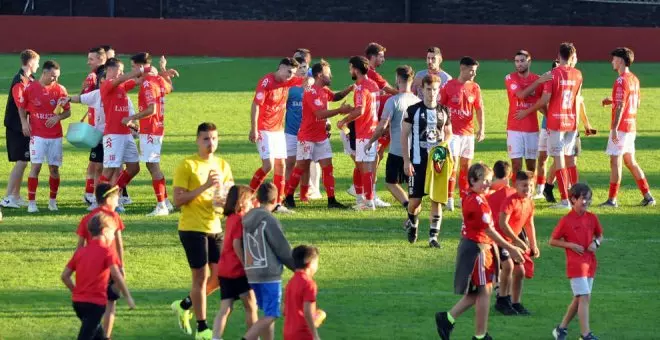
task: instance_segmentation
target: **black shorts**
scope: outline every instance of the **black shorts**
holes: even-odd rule
[[[406,175],[404,171],[404,162],[402,156],[395,155],[390,153],[387,157],[386,164],[386,176],[385,181],[389,184],[402,184],[408,181],[408,177]]]
[[[14,162],[21,161],[30,162],[30,151],[29,149],[30,137],[25,137],[21,131],[6,129],[6,145],[8,157],[9,162]]]
[[[508,250],[504,249],[503,247],[499,247],[499,253],[500,261],[502,262],[506,261],[510,258],[510,254]],[[525,242],[528,243],[527,235],[526,234],[524,230],[518,235],[518,239],[519,238]],[[517,265],[518,263],[514,261]]]
[[[185,251],[190,268],[197,269],[202,268],[210,263],[217,263],[220,257],[223,240],[223,233],[211,234],[201,232],[189,231],[179,231],[179,237]]]
[[[252,289],[248,281],[246,276],[238,278],[227,278],[219,277],[220,291],[221,299],[223,300],[227,299],[238,300],[243,295],[248,292]]]
[[[91,149],[90,148],[89,160],[90,162],[99,163],[103,163],[103,159],[104,155],[103,151],[103,147],[102,143],[100,143],[95,147]]]
[[[119,300],[121,296],[119,293],[118,289],[120,288],[116,287],[117,291],[114,290],[112,286],[113,286],[114,282],[111,277],[108,283],[107,292],[107,296],[109,301],[115,301]]]
[[[426,158],[423,158],[419,164],[413,164],[414,171],[414,175],[408,178],[408,194],[409,198],[422,198],[426,195],[425,190],[425,185],[427,162]]]

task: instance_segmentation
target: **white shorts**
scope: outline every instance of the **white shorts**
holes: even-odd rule
[[[610,156],[618,156],[623,155],[629,153],[634,155],[635,151],[635,146],[636,132],[627,132],[616,131],[618,139],[618,143],[614,144],[611,138],[611,132],[608,138],[608,143],[606,153]]]
[[[297,155],[298,142],[297,137],[296,135],[286,134],[285,132],[286,148],[287,158],[290,157],[296,157]]]
[[[287,159],[287,147],[285,135],[283,131],[271,131],[259,130],[259,137],[257,140],[257,146],[261,159]]]
[[[539,141],[539,132],[524,132],[507,130],[507,148],[510,159],[524,158],[527,160],[537,158],[537,154]]]
[[[555,157],[560,156],[575,156],[575,145],[577,137],[577,131],[568,131],[564,132],[551,130],[548,130],[548,152],[549,156]]]
[[[469,159],[474,159],[475,139],[475,135],[452,135],[449,141],[449,147],[452,157],[459,157]]]
[[[140,154],[140,161],[146,163],[160,163],[161,152],[162,144],[164,136],[152,135],[144,134],[140,134],[139,138]]]
[[[312,160],[315,162],[324,159],[332,158],[332,151],[331,144],[328,138],[323,141],[319,142],[299,141],[297,145],[297,151],[296,160]]]
[[[570,281],[571,288],[574,296],[590,295],[592,291],[593,284],[594,278],[580,277],[578,278],[571,278]]]
[[[105,168],[120,168],[123,163],[137,163],[139,159],[137,147],[131,134],[110,134],[104,136],[102,140],[104,153],[103,166]]]
[[[62,163],[63,151],[62,138],[44,138],[36,136],[32,136],[30,140],[29,148],[30,152],[30,162],[36,164],[48,163],[49,165],[61,167]]]
[[[339,131],[339,132],[343,147],[344,151],[344,153],[350,156],[355,156],[355,151],[351,149],[350,142],[350,138],[348,134],[347,134],[342,130]]]
[[[355,162],[372,162],[376,160],[377,152],[377,145],[372,145],[368,152],[365,152],[365,147],[368,143],[370,139],[356,139],[356,155]]]
[[[541,129],[539,134],[538,145],[538,151],[541,152],[547,152],[548,148],[548,131],[545,129]]]

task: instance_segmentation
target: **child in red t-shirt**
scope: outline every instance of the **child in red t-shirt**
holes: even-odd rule
[[[532,268],[527,266],[528,262],[533,263],[528,254],[537,259],[540,254],[537,243],[534,221],[534,204],[532,198],[534,173],[527,171],[519,171],[516,175],[517,180],[515,184],[514,193],[504,198],[500,205],[496,218],[499,222],[495,224],[496,230],[509,242],[525,251],[525,263],[513,261],[505,249],[500,249],[501,272],[497,303],[495,309],[506,315],[530,315],[529,311],[520,303],[521,299],[523,280],[528,274],[527,270],[534,272]]]
[[[319,252],[317,248],[312,246],[300,245],[293,249],[292,254],[293,259],[296,270],[293,276],[287,285],[285,294],[284,327],[284,340],[316,340],[320,339],[317,329],[325,319],[326,315],[324,311],[317,308],[316,300],[317,292],[317,286],[313,278],[318,269],[318,262]]]
[[[255,294],[248,282],[244,268],[243,249],[243,231],[242,218],[252,207],[253,194],[249,186],[241,185],[233,185],[228,192],[223,213],[227,217],[223,245],[218,264],[218,277],[220,285],[221,305],[215,320],[213,330],[213,339],[221,339],[227,322],[228,317],[232,310],[234,301],[240,299],[243,303],[246,315],[247,330],[256,322],[258,318]]]
[[[596,215],[587,211],[592,199],[592,191],[586,184],[578,183],[571,187],[568,195],[573,209],[560,220],[553,232],[550,241],[551,246],[565,248],[566,256],[567,275],[570,281],[574,297],[561,323],[552,332],[555,339],[566,339],[568,335],[568,325],[577,314],[580,322],[581,334],[579,339],[588,340],[598,339],[591,332],[589,325],[589,307],[593,282],[597,265],[595,253],[601,244],[603,235],[602,227]]]
[[[497,247],[492,243],[496,243],[509,251],[510,255],[514,260],[523,262],[523,251],[506,241],[495,229],[491,209],[484,195],[489,188],[493,174],[492,170],[483,164],[478,163],[471,166],[468,171],[468,179],[470,190],[463,199],[462,204],[463,225],[461,232],[462,236],[457,250],[456,267],[454,282],[454,292],[463,296],[449,311],[436,313],[436,326],[441,339],[448,340],[454,327],[455,319],[475,305],[475,339],[492,339],[487,333],[487,324],[492,283],[497,281],[497,275],[498,263],[496,255]]]
[[[99,213],[90,220],[88,226],[92,239],[86,246],[76,251],[60,276],[62,280],[72,293],[73,307],[82,323],[77,340],[100,339],[106,338],[101,323],[101,319],[105,311],[108,300],[107,289],[110,276],[114,280],[126,298],[129,308],[134,310],[135,304],[119,269],[119,261],[116,254],[110,246],[114,240],[116,226],[113,218],[107,214]],[[75,285],[70,276],[76,271],[76,280]]]

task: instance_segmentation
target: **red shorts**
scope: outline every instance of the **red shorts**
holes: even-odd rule
[[[472,286],[483,286],[489,283],[493,282],[496,272],[496,262],[493,256],[492,250],[488,250],[484,251],[481,251],[475,263],[471,276]]]

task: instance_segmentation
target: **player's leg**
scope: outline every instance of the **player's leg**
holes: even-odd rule
[[[265,178],[270,172],[274,166],[274,159],[271,148],[272,144],[270,142],[271,137],[271,133],[266,131],[259,131],[259,137],[256,142],[258,151],[262,160],[262,164],[260,168],[256,170],[251,180],[250,185],[253,191],[256,191],[258,187],[262,184]]]
[[[459,169],[460,165],[460,159],[459,155],[460,153],[461,139],[459,135],[452,135],[448,143],[454,166],[451,173],[448,183],[448,201],[446,205],[446,209],[450,211],[454,211],[454,199],[453,197],[456,185],[456,175]]]
[[[47,157],[46,153],[47,149],[46,140],[43,138],[34,136],[30,142],[30,159],[31,165],[28,177],[28,212],[39,212],[36,203],[36,194],[38,186],[38,179],[42,167],[42,163],[46,161]]]
[[[469,189],[468,176],[468,170],[471,165],[471,158],[460,157],[459,162],[460,170],[458,184],[459,182],[459,187],[461,198],[467,193]]]
[[[220,308],[214,322],[213,331],[213,337],[218,339],[222,339],[224,332],[227,320],[229,316],[232,311],[233,304],[234,302],[234,298],[227,298],[221,300]]]
[[[564,156],[565,164],[568,174],[569,183],[568,188],[575,184],[579,181],[579,176],[577,168],[577,158],[579,154],[581,147],[581,141],[578,132],[567,132],[565,136],[565,141]]]
[[[416,176],[411,176],[413,177],[409,177],[409,186],[411,194],[409,198],[409,202],[407,208],[407,213],[408,217],[404,224],[404,228],[407,232],[408,236],[408,241],[412,243],[416,242],[417,238],[417,234],[419,222],[419,215],[421,212],[421,204],[423,195],[420,195],[416,189],[416,185],[414,182]]]
[[[169,210],[166,203],[166,183],[164,175],[161,170],[159,162],[147,162],[146,166],[151,175],[152,179],[152,185],[157,200],[157,204],[154,210],[147,216],[164,216],[169,215]]]
[[[431,200],[430,214],[429,218],[430,222],[429,235],[429,246],[433,248],[440,248],[439,238],[440,230],[441,230],[442,214],[441,203],[437,202]]]
[[[57,211],[58,209],[56,200],[60,184],[60,177],[59,168],[62,164],[63,152],[62,138],[55,138],[53,139],[48,139],[46,151],[49,165],[49,184],[50,192],[49,199],[50,197],[48,208],[51,211]]]
[[[605,207],[618,207],[617,197],[621,181],[622,174],[623,160],[623,155],[619,154],[620,155],[610,155],[610,177],[608,199],[603,203],[598,206]]]
[[[591,295],[587,294],[588,295],[583,295],[579,296],[578,315],[580,326],[582,336],[585,337],[591,333],[589,318],[589,310]]]
[[[538,149],[539,133],[535,132],[529,132],[523,134],[524,144],[524,154],[526,170],[534,173],[536,170],[536,160],[538,153]]]
[[[569,139],[566,135],[570,133],[550,130],[549,133],[549,154],[553,157],[555,173],[557,180],[561,199],[560,203],[552,207],[557,208],[570,208],[570,205],[568,201],[568,195],[569,177],[565,162],[566,139]]]
[[[241,295],[241,299],[243,303],[244,309],[246,314],[245,319],[246,325],[246,329],[248,329],[256,323],[258,319],[258,310],[255,296],[254,291],[250,288],[248,283],[248,290],[245,294]],[[245,279],[245,283],[247,284],[247,279]]]
[[[7,198],[11,198],[15,201],[20,198],[20,189],[21,185],[28,162],[18,160],[20,161],[16,161],[10,173],[9,179],[7,185],[7,193],[6,191]]]
[[[509,130],[507,133],[507,145],[508,155],[511,161],[511,166],[512,174],[511,183],[514,184],[515,182],[515,177],[518,171],[522,170],[522,165],[525,148],[525,141],[523,137],[523,133],[518,131],[513,131]]]
[[[116,301],[111,301],[109,300],[106,306],[102,321],[102,326],[104,333],[105,338],[110,339],[114,325],[115,318],[116,314]]]
[[[297,143],[296,154],[296,162],[291,174],[286,184],[286,191],[285,206],[288,208],[295,208],[295,204],[294,195],[297,187],[308,170],[311,162],[314,143],[301,141]],[[303,200],[302,189],[300,199]],[[302,183],[305,184],[304,180]],[[309,188],[307,187],[305,191]]]
[[[406,179],[405,173],[403,171],[403,157],[389,153],[386,162],[386,173],[385,180],[388,189],[394,198],[406,208],[408,204],[408,196],[405,190],[400,186]]]
[[[89,205],[93,203],[92,199],[94,191],[94,169],[93,165],[94,163],[90,160],[87,167],[86,172],[85,190],[83,198],[83,201]],[[90,158],[93,151],[93,148],[90,152]]]
[[[374,194],[374,189],[373,185],[374,181],[374,174],[377,158],[377,150],[373,147],[367,151],[364,149],[368,142],[368,139],[356,139],[356,162],[360,175],[362,189],[364,193],[364,203],[358,208],[361,210],[375,210]],[[358,191],[357,184],[356,185],[356,192]]]
[[[523,264],[515,263],[513,268],[512,279],[510,288],[511,294],[511,298],[512,306],[519,315],[530,315],[529,311],[522,305],[521,300],[524,279],[525,277],[525,270]]]
[[[546,164],[548,159],[547,148],[547,130],[542,128],[539,133],[537,149],[538,151],[537,157],[536,174],[536,194],[533,199],[542,199],[545,187],[546,175]]]
[[[286,148],[287,152],[285,176],[285,180],[288,182],[294,167],[296,163],[297,149],[297,145],[298,143],[296,135],[285,134]]]
[[[273,340],[274,336],[275,318],[271,317],[261,317],[248,331],[244,337],[247,340],[255,340],[259,338],[259,336],[261,340]]]
[[[385,151],[389,145],[389,139],[384,140],[381,138],[378,142],[378,147],[376,156],[376,160],[372,166],[373,170],[373,175],[374,181],[373,179],[374,202],[377,207],[389,207],[392,205],[384,201],[378,196],[377,191],[377,179],[378,169],[381,163],[384,158]]]
[[[8,180],[6,197],[0,204],[1,206],[9,208],[20,208],[23,202],[20,197],[20,189],[24,175],[26,169],[31,156],[30,150],[31,138],[23,135],[21,131],[15,131],[6,129],[6,146],[9,162],[15,162]]]
[[[656,204],[654,199],[650,192],[650,188],[646,177],[643,171],[635,159],[634,152],[628,152],[623,155],[623,159],[624,163],[635,179],[638,187],[644,198],[640,205],[645,206],[653,206]]]
[[[476,297],[475,304],[475,336],[480,337],[485,336],[487,332],[488,321],[490,305],[490,298],[492,291],[492,283],[487,283],[486,285],[480,286]]]
[[[248,331],[244,337],[249,340],[256,340],[259,335],[262,340],[274,340],[274,332],[275,320],[281,316],[280,306],[282,293],[281,288],[281,282],[276,282],[272,283],[259,283],[261,292],[261,307],[265,315],[257,321]]]
[[[309,188],[308,199],[318,199],[322,198],[320,190],[320,185],[322,178],[322,168],[318,162],[311,162],[309,169]]]
[[[322,174],[323,182],[326,191],[328,203],[328,208],[344,209],[348,208],[336,200],[335,195],[335,183],[334,170],[332,160],[332,154],[329,140],[324,141],[317,148],[325,150],[324,152],[321,152],[316,156],[320,158],[316,164],[320,164]],[[312,168],[316,165],[312,164]]]
[[[505,249],[499,249],[500,253],[501,271],[499,277],[499,286],[496,300],[495,309],[505,315],[515,315],[518,313],[512,308],[511,293],[511,286],[513,267],[514,265],[512,260],[510,259],[508,251]]]

